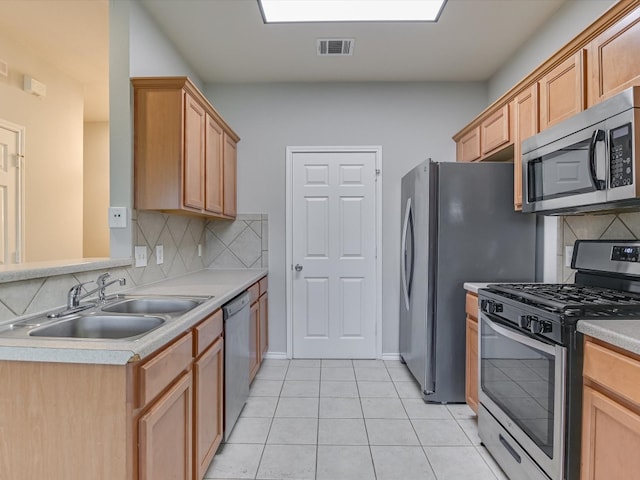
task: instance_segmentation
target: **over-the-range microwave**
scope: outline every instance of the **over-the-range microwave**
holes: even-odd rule
[[[622,92],[551,127],[538,134],[523,141],[522,145],[523,179],[523,212],[532,212],[552,215],[635,208],[640,209],[640,179],[638,134],[640,130],[640,85]]]

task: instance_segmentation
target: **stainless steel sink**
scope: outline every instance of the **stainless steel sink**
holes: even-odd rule
[[[80,316],[57,322],[53,324],[37,328],[29,332],[29,335],[39,337],[81,338],[102,339],[127,339],[148,333],[164,323],[165,319],[159,317],[145,316],[110,315],[88,315]]]
[[[201,299],[167,298],[165,297],[160,298],[147,297],[143,298],[132,298],[106,306],[102,308],[102,312],[129,314],[182,314],[192,309],[201,304],[205,300]]]

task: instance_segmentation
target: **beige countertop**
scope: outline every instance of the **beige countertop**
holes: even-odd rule
[[[610,319],[606,320],[579,320],[577,326],[578,331],[582,333],[636,354],[640,354],[640,319],[629,319],[617,320]]]
[[[177,337],[267,274],[267,269],[233,270],[204,269],[200,271],[134,288],[120,293],[139,295],[165,295],[210,296],[213,297],[192,310],[181,316],[168,321],[162,326],[136,340],[57,339],[51,338],[0,338],[0,360],[30,361],[124,365],[134,358],[143,358]],[[13,322],[17,319],[0,322],[0,326]]]

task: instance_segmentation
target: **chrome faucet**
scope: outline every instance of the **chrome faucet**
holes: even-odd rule
[[[97,292],[98,302],[101,303],[105,301],[105,288],[113,284],[118,283],[122,286],[126,285],[126,279],[124,278],[115,279],[109,282],[106,281],[110,276],[109,272],[102,274],[96,279],[95,283],[98,287],[82,294],[83,287],[88,284],[94,282],[86,282],[75,285],[68,291],[67,308],[70,309],[74,309],[79,307],[79,301]]]

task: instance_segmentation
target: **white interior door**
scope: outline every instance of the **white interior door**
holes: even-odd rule
[[[376,296],[377,276],[376,247],[377,236],[376,223],[376,151],[297,151],[292,153],[291,221],[292,297],[293,358],[376,358],[377,301]]]
[[[0,120],[0,265],[20,263],[21,237],[20,198],[21,193],[20,188],[21,181],[20,170],[22,155],[22,129],[14,127]]]

